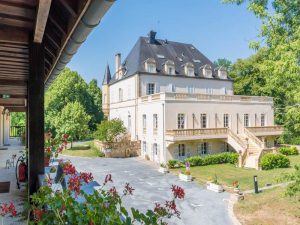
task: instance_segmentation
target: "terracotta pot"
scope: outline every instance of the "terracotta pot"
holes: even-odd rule
[[[45,156],[44,159],[44,166],[47,167],[49,166],[50,158],[50,156]]]

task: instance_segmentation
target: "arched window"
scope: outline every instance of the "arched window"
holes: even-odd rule
[[[123,101],[123,91],[120,87],[119,89],[119,100],[120,102]]]
[[[194,76],[195,75],[194,72],[194,65],[192,63],[188,62],[189,63],[186,63],[184,68],[185,72],[186,75],[189,76]]]
[[[221,66],[218,70],[218,75],[220,79],[227,79],[227,73],[224,67]]]
[[[146,72],[152,73],[156,73],[156,63],[155,59],[151,58],[150,58],[146,60],[145,63],[145,68]]]
[[[173,75],[175,74],[175,63],[173,61],[169,60],[168,59],[165,63],[164,68],[166,74]]]
[[[203,69],[203,76],[208,78],[212,78],[212,69],[210,65],[206,64],[203,68],[202,71]]]

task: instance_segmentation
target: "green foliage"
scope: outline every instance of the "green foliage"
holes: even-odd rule
[[[290,161],[285,155],[279,154],[275,154],[272,153],[264,155],[261,159],[261,166],[263,170],[268,170],[276,168],[288,168],[290,165]]]
[[[290,155],[298,155],[299,153],[296,147],[280,147],[279,149],[279,153],[280,153],[287,156]]]
[[[221,164],[225,163],[236,164],[238,161],[239,154],[237,153],[224,152],[224,153],[215,154],[204,156],[205,157],[199,156],[193,156],[188,158],[183,161],[188,162],[189,162],[191,166],[203,166],[217,164]]]
[[[86,113],[85,109],[79,102],[75,101],[73,104],[73,102],[67,103],[54,119],[53,118],[52,123],[56,128],[57,135],[60,137],[64,134],[69,134],[71,140],[80,140],[86,137],[86,136],[89,132],[89,129],[88,124],[91,118],[91,116]]]
[[[285,194],[288,196],[292,197],[295,196],[299,196],[300,194],[300,165],[295,165],[295,172],[291,174],[285,176],[284,179],[288,181],[293,181],[287,187]]]
[[[89,120],[85,119],[84,120],[87,124],[89,130],[93,131],[96,129],[96,125],[102,120],[103,116],[101,112],[101,89],[97,87],[97,83],[96,80],[92,80],[88,85],[77,72],[73,71],[72,72],[69,68],[65,68],[50,86],[45,95],[45,117],[46,129],[51,129],[54,131],[59,128],[56,122],[62,111],[67,104],[77,102],[83,107],[85,113],[89,116]],[[86,130],[85,127],[84,125],[84,130]]]
[[[237,4],[248,3],[248,9],[262,21],[259,37],[263,41],[260,43],[251,42],[250,47],[257,50],[256,54],[244,60],[238,60],[230,69],[230,75],[235,78],[235,93],[245,95],[265,95],[274,97],[275,109],[275,121],[280,124],[284,124],[286,129],[283,141],[291,143],[300,143],[299,137],[300,135],[300,111],[299,109],[300,95],[300,13],[299,0],[281,1],[283,0],[263,0],[259,1],[253,0],[224,0],[224,2]]]
[[[175,168],[181,167],[182,163],[178,160],[172,159],[173,160],[169,160],[167,164],[168,168],[172,168],[170,169]]]
[[[118,119],[111,119],[113,120],[108,120],[102,121],[102,123],[97,126],[97,130],[94,134],[94,137],[99,140],[105,142],[110,143],[114,142],[117,137],[123,134],[125,134],[126,130],[126,128],[124,125],[122,120]]]
[[[232,64],[233,63],[229,60],[225,58],[220,58],[215,61],[214,62],[214,63],[216,66],[221,67],[221,66],[225,68],[227,70],[229,70]]]
[[[11,126],[25,126],[26,124],[26,114],[22,112],[13,112],[9,115],[11,115]]]

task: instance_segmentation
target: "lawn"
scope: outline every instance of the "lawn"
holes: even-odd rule
[[[246,225],[255,225],[259,224],[276,225],[291,225],[300,224],[300,215],[299,202],[294,198],[286,197],[284,196],[285,188],[277,188],[273,189],[267,190],[259,194],[249,194],[245,196],[245,200],[235,204],[234,208],[234,212],[241,224]]]
[[[99,150],[94,147],[93,141],[88,141],[90,142],[85,142],[80,145],[76,146],[75,145],[72,149],[70,148],[66,150],[64,150],[62,154],[64,155],[75,156],[86,157],[91,158],[95,158],[100,157],[100,153]],[[87,145],[91,148],[87,149],[86,150]]]
[[[265,171],[258,171],[254,169],[238,168],[233,165],[229,164],[224,164],[204,166],[191,167],[191,171],[192,175],[195,179],[195,181],[201,183],[201,184],[205,183],[208,179],[208,177],[213,177],[216,175],[220,183],[228,186],[232,186],[232,183],[236,180],[239,182],[241,191],[253,189],[253,176],[257,174],[259,187],[263,187],[267,184],[274,184],[278,183],[278,179],[283,173],[287,173],[293,171],[296,163],[300,164],[300,155],[297,156],[289,156],[291,163],[291,168],[280,169],[276,169]],[[170,171],[177,174],[185,169],[182,168],[177,169],[173,169]]]

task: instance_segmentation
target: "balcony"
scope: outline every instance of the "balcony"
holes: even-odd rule
[[[282,135],[282,134],[284,130],[283,126],[266,126],[262,127],[247,127],[246,129],[252,133],[256,136],[278,136]]]
[[[228,129],[226,128],[204,128],[202,129],[180,129],[166,130],[166,140],[169,141],[179,141],[190,140],[209,139],[222,139],[227,138],[228,134]]]
[[[140,97],[140,102],[150,102],[163,100],[162,101],[168,100],[169,101],[175,100],[196,101],[214,101],[218,102],[220,101],[225,102],[223,101],[230,102],[250,102],[269,103],[273,103],[273,99],[272,97],[262,96],[253,96],[231,95],[222,95],[204,94],[192,93],[194,94],[184,93],[178,93],[160,92],[162,93],[157,93]]]

